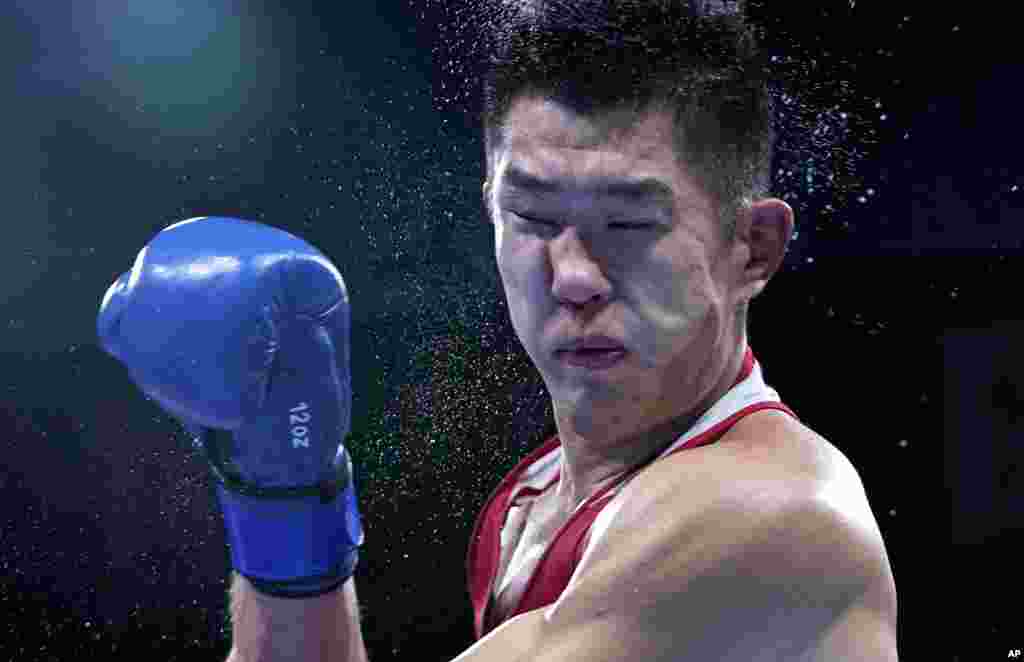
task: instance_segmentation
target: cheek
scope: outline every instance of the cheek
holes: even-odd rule
[[[496,225],[495,234],[495,252],[498,269],[505,289],[511,304],[513,299],[520,299],[524,293],[524,267],[525,257],[523,253],[522,246],[518,245],[514,238],[509,237],[508,232],[502,226]]]
[[[655,354],[662,355],[673,353],[680,343],[685,344],[687,338],[699,333],[704,324],[712,306],[707,287],[706,274],[698,269],[682,270],[665,262],[652,262],[652,269],[642,283],[637,281],[637,287],[634,292],[635,310],[639,323],[645,327],[641,334],[647,336],[651,351]]]
[[[535,261],[536,257],[530,254],[531,248],[507,233],[503,236],[499,232],[496,236],[497,245],[496,249],[497,265],[504,289],[511,319],[514,326],[526,346],[526,340],[533,336],[533,327],[539,323],[537,309],[538,303],[543,296],[542,272],[537,269]]]

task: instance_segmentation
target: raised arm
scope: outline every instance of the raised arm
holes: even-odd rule
[[[242,576],[235,573],[231,592],[231,612],[233,635],[233,648],[226,662],[269,662],[300,660],[304,662],[367,662],[367,654],[361,631],[356,590],[354,578],[350,578],[340,590],[326,595],[305,599],[280,599],[260,593]]]

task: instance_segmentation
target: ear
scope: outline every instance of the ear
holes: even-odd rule
[[[737,240],[749,246],[749,259],[742,267],[744,298],[753,299],[766,287],[767,283],[781,266],[795,226],[793,210],[786,202],[775,198],[756,201],[737,227]]]

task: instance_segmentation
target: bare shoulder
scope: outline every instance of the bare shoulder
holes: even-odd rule
[[[821,434],[786,413],[776,410],[763,410],[754,413],[738,422],[721,440],[723,455],[733,464],[736,474],[741,477],[761,475],[774,476],[809,487],[817,492],[833,495],[842,494],[846,498],[845,506],[863,508],[867,503],[863,483],[857,469],[843,452]]]
[[[749,459],[750,463],[758,463],[771,466],[783,476],[809,484],[817,497],[856,521],[859,525],[877,533],[881,545],[882,536],[868,500],[858,469],[840,449],[817,432],[789,415],[775,410],[758,412],[750,419],[758,418],[738,431],[735,446],[739,457]]]
[[[815,662],[840,659],[896,662],[895,595],[887,565],[878,564],[881,542],[866,497],[855,468],[831,443],[793,419],[768,412],[747,416],[717,443],[668,456],[643,468],[602,511],[592,527],[593,535],[566,589],[554,603],[508,620],[456,660],[498,662],[527,659],[545,662],[651,659],[741,661],[764,659]]]
[[[786,413],[778,410],[761,410],[742,419],[733,426],[719,442],[736,462],[739,470],[762,468],[783,471],[795,478],[805,478],[816,481],[849,478],[849,473],[857,474],[847,457],[820,434]]]
[[[678,659],[753,659],[758,653],[790,642],[800,648],[801,655],[778,654],[769,658],[809,661],[843,659],[895,660],[895,592],[884,546],[856,469],[832,443],[787,415],[759,412],[746,418],[717,443],[671,455],[644,468],[603,512],[605,526],[597,528],[567,590],[546,614],[547,623],[613,623],[616,636],[632,631],[649,646],[662,645]],[[734,636],[738,629],[750,635],[739,645]],[[687,613],[682,624],[676,615]]]
[[[780,477],[790,476],[808,485],[814,497],[827,503],[832,512],[860,533],[859,538],[880,557],[880,571],[862,595],[848,607],[823,635],[806,660],[860,659],[896,660],[898,604],[894,577],[883,538],[859,472],[846,455],[822,435],[781,411],[765,410],[750,416],[725,443],[741,462],[747,463],[740,473],[762,471],[778,471]]]
[[[721,440],[723,461],[733,467],[733,474],[741,485],[745,481],[762,481],[795,486],[793,494],[798,498],[813,498],[817,503],[824,504],[861,531],[885,552],[881,533],[859,471],[844,453],[821,434],[785,413],[777,410],[762,410],[743,419]]]
[[[705,498],[736,500],[773,497],[802,499],[821,492],[827,485],[860,486],[860,480],[856,470],[846,456],[821,435],[784,412],[776,410],[762,410],[742,418],[715,443],[674,454],[650,465],[638,474],[636,490],[653,493],[667,492],[679,494],[682,490],[695,509],[707,504]]]
[[[738,536],[737,531],[753,532],[758,526],[767,531],[790,518],[811,515],[809,520],[856,537],[859,547],[884,554],[884,545],[861,481],[854,466],[833,444],[789,415],[775,410],[763,410],[745,417],[730,429],[718,442],[671,455],[644,468],[623,490],[615,502],[607,534],[621,529],[625,546],[636,547],[644,545],[645,536],[637,535],[631,522],[641,521],[657,530],[701,531],[709,544],[719,545],[725,557],[731,548],[751,544],[746,534]],[[598,544],[599,532],[592,541]]]

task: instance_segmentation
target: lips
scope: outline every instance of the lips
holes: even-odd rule
[[[626,349],[591,349],[565,350],[558,353],[558,359],[566,365],[578,369],[585,369],[591,371],[604,371],[620,364],[626,355]]]
[[[573,339],[562,344],[558,351],[565,352],[581,352],[585,353],[591,351],[615,351],[624,350],[624,344],[615,339],[607,336],[590,336],[586,337]]]

